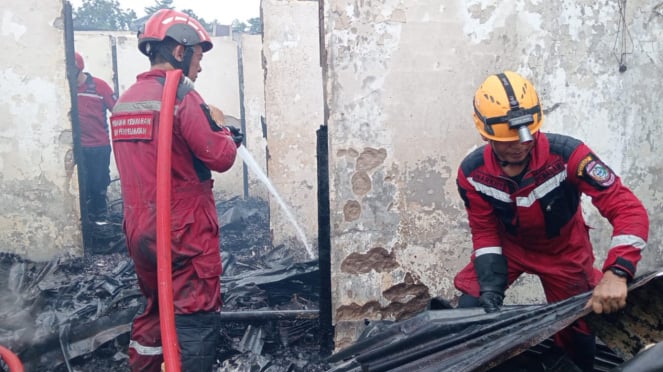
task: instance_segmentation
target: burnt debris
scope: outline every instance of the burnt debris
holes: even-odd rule
[[[0,255],[0,343],[18,355],[27,371],[68,371],[79,370],[104,372],[109,371],[128,370],[127,350],[131,321],[144,305],[136,280],[132,262],[127,255],[119,222],[115,221],[113,233],[105,232],[103,249],[95,249],[101,253],[74,258],[61,258],[47,263],[37,263],[9,254]],[[328,365],[320,356],[318,330],[319,272],[316,261],[296,262],[301,255],[286,246],[273,247],[270,238],[267,204],[264,200],[235,198],[218,204],[221,229],[221,249],[223,261],[222,291],[224,296],[222,341],[218,346],[218,371],[325,371]]]
[[[553,304],[505,306],[501,312],[487,314],[481,309],[451,309],[445,304],[437,310],[430,309],[406,320],[370,322],[357,342],[331,356],[328,361],[335,364],[329,372],[392,371],[483,371],[498,372],[579,371],[579,369],[562,350],[553,345],[551,337],[557,332],[582,317],[586,317],[598,337],[593,371],[663,371],[663,361],[653,357],[663,336],[662,300],[660,294],[663,289],[663,270],[640,276],[629,285],[629,298],[626,308],[617,313],[605,315],[589,314],[591,310],[585,307],[591,291]]]

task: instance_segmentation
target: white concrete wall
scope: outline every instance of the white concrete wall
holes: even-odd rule
[[[316,132],[324,121],[324,110],[321,67],[317,1],[262,0],[263,25],[263,43],[264,67],[266,72],[265,89],[269,176],[291,213],[292,220],[287,217],[285,210],[274,198],[270,199],[271,223],[275,245],[282,244],[293,247],[302,259],[317,257],[317,203]],[[294,226],[299,226],[301,233]]]
[[[364,319],[400,319],[421,310],[429,296],[441,295],[454,300],[453,276],[470,260],[471,244],[465,213],[455,185],[456,170],[463,157],[482,142],[473,126],[471,100],[476,88],[486,76],[509,68],[530,77],[537,88],[546,114],[543,130],[569,134],[584,140],[617,172],[649,208],[652,224],[650,244],[640,265],[641,272],[663,264],[659,210],[661,206],[660,155],[656,144],[663,131],[661,96],[663,18],[658,0],[636,0],[627,2],[626,22],[628,31],[618,29],[620,18],[618,2],[509,0],[436,1],[394,0],[380,1],[324,0],[326,103],[329,109],[332,234],[332,279],[337,348],[356,338],[357,324]],[[586,211],[600,266],[609,245],[611,229],[590,205]],[[529,277],[508,291],[507,302],[542,302],[539,282]],[[627,39],[626,72],[620,74],[614,46],[620,46],[623,35]]]
[[[3,93],[0,98],[0,179],[0,250],[30,257],[34,260],[45,260],[55,255],[82,254],[82,246],[77,179],[74,172],[71,124],[69,119],[70,95],[66,76],[62,5],[60,1],[45,2],[37,0],[5,0],[0,10],[0,35],[4,52],[0,54],[0,83]]]

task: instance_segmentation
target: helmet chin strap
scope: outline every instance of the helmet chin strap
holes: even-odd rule
[[[193,55],[194,51],[193,47],[190,46],[186,46],[182,63],[182,68],[184,76],[189,76],[189,73],[191,62]]]
[[[192,58],[194,52],[193,48],[189,46],[185,46],[184,56],[182,61],[177,60],[172,54],[167,52],[161,47],[158,52],[160,53],[162,57],[166,59],[175,69],[181,69],[184,76],[188,76],[189,71]]]

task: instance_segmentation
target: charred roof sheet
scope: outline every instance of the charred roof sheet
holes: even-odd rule
[[[397,322],[379,322],[369,327],[355,344],[332,355],[329,362],[336,363],[333,372],[380,371],[487,371],[498,367],[510,359],[527,351],[531,352],[556,333],[591,312],[585,306],[592,292],[588,292],[557,303],[542,305],[507,306],[501,312],[487,314],[480,308],[470,309],[428,310],[412,318]],[[596,363],[598,370],[607,370],[631,358],[647,344],[661,341],[662,335],[663,302],[660,295],[663,289],[662,270],[639,277],[629,287],[629,299],[627,307],[616,315],[587,317],[599,337],[599,351]],[[624,323],[619,328],[615,327],[615,319],[621,319]],[[643,318],[642,313],[653,314]]]

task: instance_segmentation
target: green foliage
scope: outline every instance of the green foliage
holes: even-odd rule
[[[111,31],[120,30],[130,30],[132,25],[137,19],[135,11],[128,9],[121,9],[118,0],[83,0],[82,5],[73,11],[73,21],[75,30],[107,30]]]
[[[138,19],[134,10],[130,9],[121,9],[120,5],[118,0],[83,0],[82,5],[73,11],[74,30],[94,30],[117,31],[136,30],[138,20],[144,22],[146,18],[161,9],[174,9],[172,4],[174,0],[156,0],[153,6],[145,7],[146,17]],[[243,33],[258,34],[262,33],[262,23],[260,17],[248,19],[247,23],[235,19],[232,23],[231,28],[234,33]],[[208,32],[212,32],[214,23],[218,23],[216,20],[208,22],[203,18],[196,15],[194,11],[190,9],[183,9],[182,12],[198,20],[201,24]]]
[[[258,34],[262,34],[262,23],[261,18],[257,17],[253,18],[247,20],[248,24],[237,19],[233,20],[231,26],[233,33],[241,33]]]
[[[165,9],[174,9],[173,5],[172,7],[173,0],[155,0],[155,5],[150,7],[145,7],[144,10],[147,15],[151,15],[158,11],[158,10]]]
[[[211,23],[206,22],[204,18],[197,16],[193,10],[189,9],[183,9],[182,12],[186,14],[199,21],[200,24],[209,32],[211,32],[213,27]]]
[[[254,17],[256,18],[251,18],[246,21],[249,23],[249,28],[248,33],[255,35],[256,34],[261,34],[262,32],[262,22],[260,17]]]
[[[237,19],[232,20],[231,28],[233,33],[242,33],[246,32],[248,28],[247,24]]]

